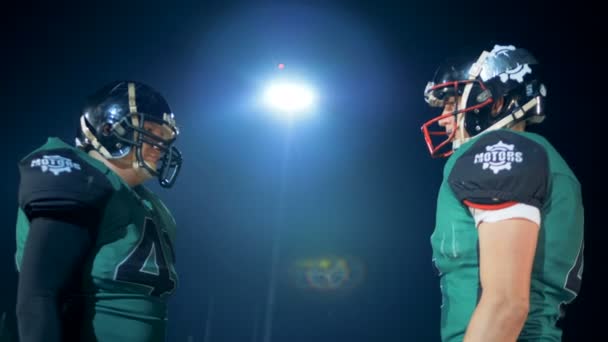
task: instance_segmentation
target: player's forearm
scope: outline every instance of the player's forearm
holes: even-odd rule
[[[62,320],[60,316],[60,309],[59,294],[67,289],[70,281],[80,268],[91,243],[89,234],[87,230],[69,223],[45,217],[36,217],[31,222],[27,243],[24,249],[20,270],[17,291],[17,310],[18,328],[21,342],[61,342],[62,326]]]
[[[16,312],[17,316],[19,334],[21,342],[61,342],[61,323],[58,314],[58,308],[56,298],[48,296],[38,296],[21,293],[18,297],[17,308]]]
[[[483,298],[483,296],[475,310],[466,332],[464,342],[485,342],[489,341],[498,342],[511,342],[516,340],[522,329],[528,314],[528,305],[525,303],[519,303],[507,298],[502,299],[496,298]]]

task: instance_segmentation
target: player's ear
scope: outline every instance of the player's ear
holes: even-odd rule
[[[494,102],[492,106],[492,115],[495,115],[501,111],[504,105],[504,100],[505,102],[504,96],[499,96]]]

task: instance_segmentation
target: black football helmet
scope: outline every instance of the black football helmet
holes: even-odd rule
[[[171,187],[174,183],[182,164],[181,152],[173,146],[179,133],[173,114],[167,102],[159,92],[145,84],[133,81],[117,81],[103,87],[89,97],[82,111],[78,133],[76,139],[76,145],[88,151],[94,149],[107,159],[116,159],[124,157],[134,150],[136,158],[134,168],[143,168],[152,175],[158,178],[160,185],[164,187]],[[161,157],[156,165],[151,165],[144,160],[142,153],[142,147],[145,142],[160,151]],[[146,121],[153,122],[161,126],[163,130],[163,136],[156,135],[143,128]]]
[[[545,116],[543,103],[546,95],[546,88],[540,81],[537,60],[527,50],[510,46],[495,45],[490,52],[484,51],[476,61],[468,61],[456,63],[452,60],[439,67],[433,80],[427,84],[424,94],[426,102],[433,107],[443,107],[447,98],[453,96],[457,97],[457,109],[453,112],[444,114],[428,121],[421,127],[430,153],[435,157],[444,157],[450,155],[463,141],[456,141],[455,137],[457,130],[464,130],[470,138],[487,131],[510,127],[519,122],[536,123],[542,122]],[[444,118],[451,115],[456,116],[456,127],[449,135],[444,131],[431,131],[429,127]],[[502,97],[505,101],[500,109],[493,108],[493,104]],[[441,143],[435,144],[433,136],[448,136]],[[453,148],[446,151],[445,146],[451,142]]]

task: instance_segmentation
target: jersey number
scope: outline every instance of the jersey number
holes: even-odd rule
[[[167,261],[162,248],[161,238],[158,233],[155,223],[151,218],[145,218],[141,240],[130,253],[118,266],[115,272],[115,280],[144,285],[151,288],[150,295],[158,297],[166,293],[172,292],[175,287],[175,280],[171,278]]]

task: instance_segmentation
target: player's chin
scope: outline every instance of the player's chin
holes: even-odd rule
[[[153,170],[157,171],[157,169],[156,164],[154,164],[148,163],[147,165]],[[155,175],[151,173],[151,172],[147,170],[147,172],[150,176],[151,177],[155,177]]]
[[[146,167],[141,167],[140,170],[143,176],[148,179],[153,178],[156,176],[148,169],[154,170],[157,170],[157,164],[154,162],[150,162],[152,161],[145,160]]]
[[[144,158],[144,161],[148,167],[149,167],[153,170],[157,170],[157,165],[159,158]]]

